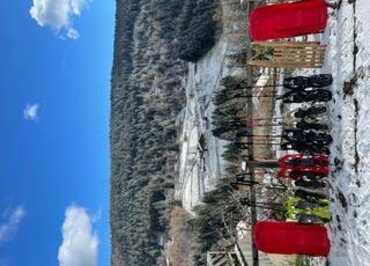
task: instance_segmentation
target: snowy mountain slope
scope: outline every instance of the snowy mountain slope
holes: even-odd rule
[[[353,266],[370,265],[370,166],[369,162],[370,148],[370,122],[370,94],[369,90],[370,80],[370,47],[369,42],[370,22],[368,17],[370,13],[370,2],[365,0],[343,1],[341,8],[335,12],[330,20],[328,28],[322,39],[329,45],[325,67],[323,71],[332,73],[335,81],[332,88],[335,97],[330,106],[331,111],[332,133],[334,142],[331,148],[333,171],[331,178],[333,204],[332,205],[333,220],[330,226],[332,248],[329,260],[334,266]]]
[[[222,9],[222,33],[217,43],[209,53],[196,63],[189,63],[189,68],[188,75],[186,79],[186,105],[179,119],[180,129],[180,136],[178,141],[180,145],[179,168],[179,180],[176,186],[176,190],[175,195],[176,199],[181,200],[184,207],[187,211],[192,212],[192,208],[200,204],[202,198],[205,192],[211,191],[217,183],[217,180],[223,175],[225,164],[221,156],[223,152],[223,146],[225,142],[216,138],[212,134],[212,115],[214,108],[212,101],[213,94],[218,88],[222,79],[226,76],[242,76],[247,74],[244,65],[233,63],[233,58],[237,55],[243,53],[246,44],[248,44],[246,32],[246,12],[240,5],[239,0],[222,0],[220,2]]]

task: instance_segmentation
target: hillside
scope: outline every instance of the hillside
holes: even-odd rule
[[[117,266],[164,265],[163,249],[168,229],[170,205],[174,197],[175,182],[178,174],[177,168],[179,149],[177,137],[176,119],[185,104],[184,78],[188,71],[187,62],[197,61],[212,47],[215,41],[217,28],[214,16],[217,5],[216,1],[148,0],[119,0],[117,4],[114,62],[112,71],[111,108],[111,157],[112,161],[111,192],[112,265]]]

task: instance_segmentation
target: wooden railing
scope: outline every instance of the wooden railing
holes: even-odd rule
[[[319,68],[322,66],[325,56],[325,52],[326,46],[322,45],[318,42],[308,42],[279,41],[275,42],[253,42],[252,47],[254,54],[248,61],[248,65],[257,67],[280,68],[290,69],[305,68]]]

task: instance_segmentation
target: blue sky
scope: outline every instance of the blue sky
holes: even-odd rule
[[[0,5],[0,56],[1,60],[0,117],[0,266],[83,266],[108,265],[110,260],[109,223],[109,107],[110,78],[113,50],[115,0],[1,0]]]

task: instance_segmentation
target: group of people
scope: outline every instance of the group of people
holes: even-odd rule
[[[253,239],[257,249],[268,253],[285,254],[299,254],[313,256],[328,256],[330,249],[330,241],[328,237],[327,230],[321,223],[330,221],[329,202],[327,192],[327,177],[330,171],[328,157],[330,153],[329,145],[332,141],[326,121],[327,108],[324,104],[332,99],[332,92],[327,88],[333,81],[332,76],[328,74],[290,77],[285,78],[283,85],[286,91],[280,98],[284,104],[298,103],[301,107],[289,111],[288,114],[293,122],[284,120],[284,125],[280,145],[282,150],[290,151],[278,161],[279,166],[278,177],[291,179],[294,184],[294,193],[285,201],[286,219],[295,221],[258,221],[253,229]],[[314,34],[323,32],[327,25],[328,15],[328,7],[335,8],[340,8],[341,1],[321,0],[303,0],[291,2],[286,1],[269,5],[262,5],[255,8],[249,15],[249,34],[253,42],[264,42]],[[293,67],[302,68],[311,67],[316,68],[322,66],[321,55],[304,54],[306,60],[300,60],[303,51],[292,53],[295,60],[281,56],[281,52],[267,50],[262,52],[268,58],[256,58],[260,61],[267,61],[270,67],[286,68]],[[317,59],[318,64],[299,64],[303,62],[312,62]],[[285,45],[289,46],[289,41],[285,41]],[[309,225],[305,223],[315,223]]]
[[[305,223],[325,223],[330,220],[329,203],[327,192],[327,185],[326,178],[330,172],[328,155],[330,154],[329,145],[333,140],[329,133],[329,129],[326,119],[327,107],[322,104],[330,100],[332,96],[330,91],[326,87],[331,85],[333,80],[331,75],[327,74],[320,74],[306,77],[300,76],[285,78],[284,83],[284,87],[288,90],[283,96],[284,102],[303,103],[303,106],[292,110],[287,113],[288,119],[293,120],[292,127],[283,129],[281,148],[283,150],[292,150],[296,152],[288,154],[279,159],[279,165],[278,178],[291,178],[294,183],[294,195],[289,197],[285,204],[287,212],[287,218]]]
[[[316,102],[326,102],[331,100],[332,96],[331,91],[324,87],[329,86],[332,82],[332,76],[328,74],[319,74],[317,75],[313,75],[309,77],[300,76],[287,78],[284,80],[283,85],[288,91],[282,96],[283,103],[293,103]]]

